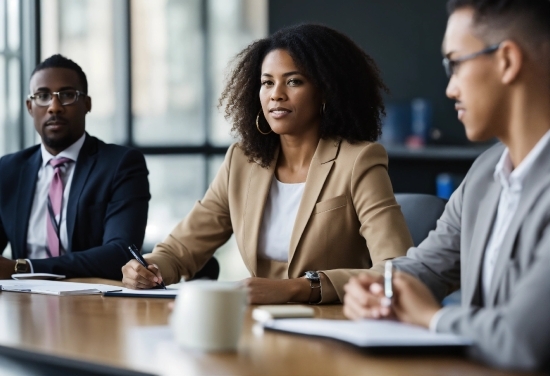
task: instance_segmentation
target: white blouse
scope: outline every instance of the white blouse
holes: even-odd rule
[[[288,262],[288,257],[291,237],[296,217],[304,191],[305,183],[288,184],[279,182],[274,175],[271,185],[269,194],[265,205],[259,237],[258,248],[258,253],[261,258],[284,262]]]

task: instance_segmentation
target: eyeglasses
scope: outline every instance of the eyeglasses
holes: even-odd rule
[[[53,96],[56,95],[59,101],[63,106],[70,105],[74,103],[78,100],[81,95],[86,97],[86,94],[81,92],[77,90],[67,89],[69,90],[62,90],[58,92],[38,92],[34,94],[28,96],[28,100],[34,100],[35,104],[42,107],[49,106],[53,100]]]
[[[467,55],[455,59],[451,59],[447,57],[443,58],[443,65],[446,73],[449,78],[456,73],[455,71],[458,65],[463,62],[469,60],[473,59],[479,56],[492,53],[498,50],[500,46],[500,42],[499,44],[492,45],[480,51]]]

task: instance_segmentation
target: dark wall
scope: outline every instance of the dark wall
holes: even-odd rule
[[[433,126],[441,130],[442,138],[435,142],[442,144],[463,144],[467,142],[463,128],[456,118],[453,102],[445,97],[445,89],[448,81],[444,73],[441,62],[441,46],[447,19],[445,0],[269,0],[269,31],[273,32],[285,26],[308,22],[320,23],[334,28],[348,35],[362,47],[378,64],[391,93],[386,99],[398,101],[421,97],[429,99],[433,105],[434,113]]]

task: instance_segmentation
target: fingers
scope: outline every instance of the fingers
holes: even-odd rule
[[[351,278],[344,288],[346,292],[344,299],[344,314],[349,318],[355,320],[365,318],[377,318],[381,317],[380,311],[381,301],[384,296],[382,286],[378,283],[372,283],[365,287],[365,282],[374,280],[369,277],[365,278],[360,276]]]
[[[159,269],[157,265],[156,264],[152,264],[148,266],[148,270],[149,270],[155,275],[157,279],[156,282],[159,283],[163,280]]]
[[[441,307],[431,292],[425,284],[411,275],[401,272],[395,272],[393,282],[396,301],[392,308],[399,319],[402,321],[421,326],[429,327],[432,317]]]
[[[160,281],[160,272],[156,266],[150,264],[148,268],[143,267],[140,263],[135,260],[131,260],[122,268],[123,276],[122,282],[125,287],[133,289],[149,289],[155,287]]]

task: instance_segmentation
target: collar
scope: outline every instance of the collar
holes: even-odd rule
[[[500,159],[495,168],[494,177],[497,182],[500,182],[503,187],[511,188],[521,190],[524,181],[528,173],[544,150],[550,145],[550,131],[546,131],[548,132],[542,137],[519,165],[514,169],[510,156],[508,147],[504,150]]]
[[[63,157],[68,158],[76,162],[78,158],[79,153],[85,141],[86,133],[84,133],[79,139],[67,148],[61,152],[56,156],[54,156],[47,151],[43,143],[41,144],[42,166],[43,168],[48,164],[51,159],[55,159]]]

